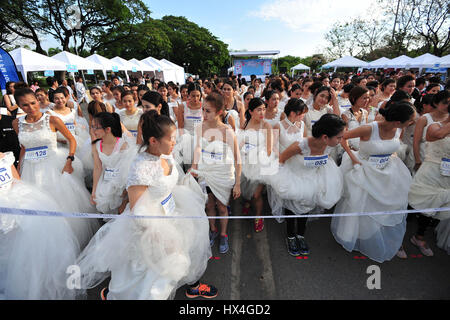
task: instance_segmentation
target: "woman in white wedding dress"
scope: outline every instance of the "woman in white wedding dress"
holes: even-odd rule
[[[400,147],[400,131],[414,121],[415,111],[412,105],[408,102],[390,102],[384,109],[380,109],[380,113],[385,119],[381,121],[375,121],[352,130],[345,132],[343,146],[346,151],[343,157],[340,169],[344,177],[344,193],[342,198],[336,206],[335,213],[354,213],[405,210],[408,204],[408,192],[412,179],[408,169],[395,153]],[[397,254],[401,258],[407,257],[402,247],[403,238],[406,230],[406,214],[379,215],[338,217],[332,217],[331,230],[337,242],[341,244],[347,251],[357,250],[371,259],[380,263],[391,259]],[[350,150],[346,140],[359,137],[360,141],[358,153]]]
[[[82,287],[89,288],[98,285],[110,274],[111,280],[107,289],[102,290],[102,297],[113,300],[161,300],[173,298],[177,289],[182,285],[196,283],[185,293],[189,297],[199,296],[212,297],[217,296],[217,291],[214,287],[201,284],[197,282],[204,272],[211,254],[208,235],[209,228],[204,209],[206,198],[201,189],[190,174],[185,176],[182,185],[177,185],[178,175],[171,153],[175,144],[175,125],[169,117],[158,114],[154,109],[143,114],[141,122],[145,150],[136,156],[130,169],[127,185],[129,203],[122,215],[133,216],[148,216],[148,219],[127,217],[113,220],[104,225],[97,233],[77,261],[82,273]],[[164,219],[160,218],[152,219],[151,216],[168,216],[181,218]],[[183,220],[182,216],[194,216],[199,218]]]
[[[96,139],[92,144],[92,152],[94,160],[93,183],[93,187],[91,195],[91,202],[101,213],[112,214],[122,213],[128,200],[126,189],[126,184],[130,167],[133,160],[136,155],[137,150],[134,146],[134,142],[128,141],[122,135],[122,131],[119,114],[115,113],[102,112],[95,115],[92,122],[92,132]]]
[[[20,168],[20,173],[22,180],[34,185],[50,193],[57,202],[60,211],[74,213],[72,212],[92,213],[96,211],[89,201],[90,197],[83,180],[83,167],[77,159],[73,157],[76,149],[76,140],[60,119],[41,112],[34,93],[31,89],[25,88],[17,91],[17,101],[19,105],[25,112],[26,116],[16,119],[13,123],[21,145]],[[80,243],[81,248],[85,246],[96,231],[99,225],[97,219],[81,218],[70,218],[69,221]],[[69,142],[69,155],[66,148],[57,148],[57,134],[58,130]]]
[[[0,299],[39,300],[75,299],[79,291],[69,289],[66,284],[67,276],[66,271],[69,266],[73,264],[80,251],[79,243],[66,218],[60,217],[49,217],[2,214],[0,218]],[[18,209],[53,211],[61,210],[51,195],[36,187],[21,180],[13,164],[15,160],[12,151],[4,154],[0,152],[0,203],[2,207]]]
[[[240,195],[241,159],[236,136],[231,128],[223,123],[221,119],[224,109],[224,99],[220,94],[212,92],[205,99],[203,110],[203,123],[196,128],[196,147],[194,153],[194,161],[191,172],[195,175],[199,177],[199,183],[204,187],[205,191],[208,195],[208,200],[206,210],[208,216],[217,216],[216,207],[220,216],[228,216],[227,206],[229,203],[231,193],[236,200]],[[220,219],[220,238],[219,253],[226,253],[229,248],[227,231],[228,219]],[[213,245],[215,240],[219,235],[219,231],[215,224],[215,219],[209,219],[210,227],[210,244]]]

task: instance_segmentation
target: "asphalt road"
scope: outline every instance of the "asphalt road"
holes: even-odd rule
[[[450,256],[436,246],[432,229],[428,229],[426,238],[435,255],[431,257],[421,256],[419,250],[408,241],[416,229],[416,218],[412,215],[408,220],[407,229],[404,240],[404,247],[408,255],[406,260],[395,257],[390,261],[381,264],[364,257],[358,252],[348,252],[335,241],[330,230],[331,218],[320,218],[307,223],[306,238],[312,252],[307,259],[298,259],[289,255],[286,250],[285,237],[286,228],[285,223],[279,223],[274,219],[265,219],[265,229],[260,233],[253,232],[253,220],[230,220],[228,230],[230,249],[226,254],[219,254],[217,241],[212,250],[213,256],[201,281],[216,286],[219,290],[218,300],[365,300],[409,300],[450,299]],[[373,271],[368,272],[368,267],[374,265],[380,267],[380,289],[367,289],[368,278],[373,275]],[[108,280],[89,292],[89,299],[99,299],[99,290],[107,284]],[[235,201],[232,207],[233,215],[241,215],[240,201]],[[180,288],[176,293],[175,300],[190,300],[184,296],[184,288]],[[266,202],[265,211],[266,216],[270,212]]]

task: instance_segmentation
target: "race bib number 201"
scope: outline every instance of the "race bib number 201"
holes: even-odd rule
[[[10,185],[10,184],[12,181],[12,173],[11,168],[0,167],[0,189],[5,188]]]

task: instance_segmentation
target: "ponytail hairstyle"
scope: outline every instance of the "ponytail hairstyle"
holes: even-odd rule
[[[427,94],[423,96],[419,96],[419,97],[414,103],[414,105],[416,109],[419,113],[422,113],[424,109],[424,105],[429,105],[433,108],[435,109],[437,107],[433,104],[433,100],[434,94]]]
[[[142,129],[143,142],[141,146],[141,149],[149,146],[149,140],[152,136],[158,140],[165,136],[169,127],[175,127],[174,122],[168,116],[164,115],[159,115],[156,110],[151,110],[146,112],[141,115],[140,122]]]
[[[249,101],[249,105],[248,108],[245,113],[246,123],[245,121],[244,129],[245,129],[249,122],[251,118],[250,110],[251,111],[261,106],[265,106],[265,104],[263,100],[259,98],[254,98]]]
[[[414,80],[416,79],[412,76],[410,75],[406,75],[401,77],[397,80],[397,89],[399,89],[403,87],[409,82]]]
[[[390,100],[387,104],[385,108],[379,110],[379,112],[385,119],[385,120],[390,122],[397,121],[404,123],[409,120],[412,114],[414,114],[415,110],[413,106],[410,102],[404,101],[399,101],[395,102]]]
[[[450,92],[447,90],[443,90],[434,95],[432,100],[432,104],[434,108],[437,108],[437,105],[441,102],[447,102],[450,96]],[[16,100],[17,102],[17,99]]]
[[[99,113],[98,113],[93,117],[103,129],[110,128],[111,128],[111,132],[115,138],[116,137],[121,138],[122,136],[122,129],[121,124],[120,117],[117,113],[101,112]],[[98,139],[94,141],[91,143],[93,144],[102,139]]]
[[[169,82],[168,86],[171,87],[178,95],[179,91],[178,86],[174,83],[173,82]]]
[[[97,114],[103,112],[107,112],[106,106],[104,103],[93,100],[89,103],[87,108],[88,114],[89,114],[93,117]]]
[[[349,98],[348,98],[351,104],[354,105],[359,98],[369,91],[369,90],[361,86],[356,85],[358,86],[353,87],[350,92],[349,94]]]
[[[27,95],[32,95],[35,97],[36,97],[35,92],[31,89],[27,87],[25,88],[16,89],[14,93],[14,98],[18,105],[20,106],[19,103],[19,98],[23,97]]]
[[[339,134],[345,128],[346,124],[344,120],[340,117],[334,114],[328,114],[328,113],[321,116],[319,120],[313,124],[312,129],[312,136],[315,138],[319,138],[323,135],[325,135],[330,138],[331,138]]]
[[[301,99],[291,98],[291,100],[290,98],[285,106],[284,111],[287,117],[289,116],[291,112],[299,113],[303,113],[308,110],[306,105]]]
[[[391,97],[389,101],[396,102],[407,100],[409,101],[411,98],[411,94],[410,96],[407,92],[400,90],[396,90],[392,96]]]
[[[201,92],[201,88],[200,87],[197,83],[191,83],[193,82],[189,83],[188,88],[188,95],[190,95],[190,93],[194,91],[198,91],[200,94],[200,99],[201,101],[201,96],[202,96]]]

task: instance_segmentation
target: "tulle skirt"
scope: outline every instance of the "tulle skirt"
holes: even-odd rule
[[[66,218],[58,217],[49,217],[14,215],[0,215],[0,298],[7,299],[21,299],[43,300],[70,299],[81,298],[85,291],[77,290],[76,279],[68,286],[68,279],[70,274],[66,273],[68,267],[74,264],[80,250],[80,246],[78,240]],[[0,192],[0,201],[2,206],[13,208],[35,210],[58,211],[59,207],[55,200],[47,193],[41,191],[37,188],[24,182],[14,182],[13,186],[6,192]]]
[[[335,213],[356,213],[386,211],[406,210],[408,203],[407,197],[412,178],[407,168],[398,157],[392,156],[388,165],[383,169],[378,169],[364,160],[360,160],[363,166],[354,167],[347,153],[343,157],[341,168],[345,180],[344,195],[336,206]],[[335,239],[348,251],[356,250],[366,255],[371,259],[380,263],[392,259],[401,246],[406,229],[406,214],[383,215],[342,217],[332,217],[331,230]]]
[[[107,223],[100,229],[80,256],[77,263],[81,267],[82,277],[82,288],[89,288],[97,285],[111,274],[111,280],[109,287],[108,299],[115,300],[125,300],[129,299],[144,300],[159,300],[170,299],[174,297],[176,289],[185,284],[191,284],[197,281],[204,272],[211,254],[209,242],[209,224],[207,219],[148,219],[118,218]],[[191,175],[187,175],[184,181],[185,185],[176,185],[172,192],[176,206],[173,216],[195,216],[202,217],[206,216],[204,208],[206,199],[200,188]],[[131,211],[128,206],[122,215],[165,215],[160,204],[147,189]]]
[[[43,160],[24,160],[21,171],[21,179],[51,194],[58,204],[58,211],[71,213],[75,212],[90,213],[96,213],[95,207],[90,204],[90,195],[84,184],[82,165],[77,158],[73,163],[73,167],[74,171],[71,175],[65,172],[61,173],[66,161],[67,153],[62,148],[51,152],[47,158]],[[76,235],[82,248],[86,245],[99,227],[97,219],[67,218]]]

